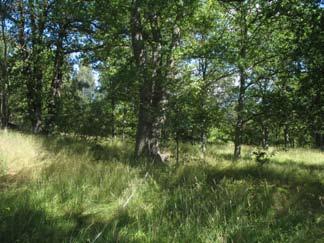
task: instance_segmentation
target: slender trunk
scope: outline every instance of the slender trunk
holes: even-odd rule
[[[245,98],[246,84],[246,65],[244,64],[246,57],[247,52],[246,48],[247,44],[247,35],[248,33],[246,20],[247,10],[242,5],[241,10],[241,31],[240,56],[240,63],[238,64],[239,72],[239,94],[238,101],[236,109],[237,115],[237,119],[235,127],[234,150],[234,160],[240,159],[241,155],[241,150],[243,133],[244,119]]]
[[[324,115],[323,117],[323,113],[319,114],[320,118],[314,119],[312,127],[313,127],[313,131],[314,143],[315,148],[324,148],[324,132],[321,132],[322,128],[323,130],[323,124],[322,126]],[[315,109],[317,110],[321,108],[323,103],[321,93],[321,87],[317,87],[316,94],[313,101]]]
[[[320,148],[324,147],[324,134],[322,134],[318,131],[314,131],[314,142],[315,148]]]
[[[203,158],[204,161],[205,159],[206,150],[206,146],[207,138],[206,133],[207,132],[203,131],[201,133],[201,150]]]
[[[289,145],[290,140],[289,135],[289,128],[288,124],[285,124],[284,131],[284,143],[285,149],[287,149]]]
[[[32,116],[32,120],[33,132],[37,133],[41,132],[42,128],[42,100],[43,78],[43,74],[41,69],[41,65],[39,65],[38,61],[37,61],[33,71],[34,84],[33,97],[31,97],[32,101],[31,106],[32,104],[32,112],[33,112]]]
[[[111,135],[114,139],[116,135],[115,126],[115,98],[114,94],[111,98],[112,113],[111,114]]]
[[[200,109],[202,121],[201,120],[200,134],[200,138],[201,150],[203,158],[204,161],[205,159],[206,146],[207,134],[207,127],[208,123],[206,115],[208,111],[207,111],[205,107],[206,101],[206,97],[208,94],[208,85],[206,84],[207,76],[208,62],[207,58],[203,58],[200,62],[200,72],[202,76],[203,85],[200,92]],[[205,40],[205,36],[203,36],[203,40]]]
[[[18,33],[19,53],[22,64],[21,73],[20,71],[21,76],[20,78],[26,86],[27,93],[26,91],[28,110],[28,119],[32,120],[33,113],[32,106],[33,90],[33,86],[30,80],[31,74],[32,74],[30,58],[30,54],[27,48],[25,32],[25,25],[26,21],[25,16],[25,10],[24,1],[20,0],[18,4],[18,11],[19,15],[17,27],[18,27]]]
[[[238,102],[236,110],[237,114],[237,119],[235,128],[234,141],[234,159],[239,159],[241,155],[242,138],[243,134],[244,116],[243,117],[244,108],[245,88],[245,79],[244,72],[245,71],[241,70],[240,75],[240,86]]]
[[[126,118],[125,118],[127,113],[127,109],[125,107],[123,110],[123,114],[122,129],[122,141],[126,140],[125,139],[125,135],[126,123]]]
[[[176,138],[176,162],[179,166],[179,137],[177,133]]]
[[[269,147],[269,130],[267,126],[265,125],[263,125],[262,128],[263,132],[262,145],[263,148],[266,149]]]
[[[190,141],[191,145],[195,145],[195,138],[194,129],[191,129],[191,134]]]
[[[56,47],[54,63],[54,73],[51,85],[51,97],[48,106],[48,115],[46,123],[46,128],[47,132],[53,131],[54,127],[57,123],[57,121],[61,108],[61,88],[63,81],[63,70],[64,58],[63,41],[66,35],[65,27],[61,25],[60,28],[58,38],[56,43]]]
[[[3,56],[2,75],[3,79],[2,86],[1,109],[1,123],[3,128],[7,128],[9,121],[8,99],[8,74],[7,55],[7,40],[5,30],[6,26],[5,25],[5,20],[3,16],[1,29],[2,31],[2,39],[4,47],[3,52]]]
[[[40,62],[40,51],[41,53],[40,40],[41,36],[39,36],[37,25],[35,10],[36,8],[34,1],[29,1],[29,8],[31,31],[31,64],[32,65],[30,78],[27,81],[27,85],[28,93],[27,95],[29,107],[29,113],[33,131],[34,133],[38,133],[40,131],[42,122],[41,116],[42,116],[41,108],[42,104],[42,100],[40,91],[42,90],[42,76]]]
[[[31,39],[31,73],[27,82],[27,86],[28,92],[27,96],[29,108],[29,113],[32,126],[34,133],[39,133],[42,128],[42,116],[43,94],[43,72],[42,53],[44,48],[43,35],[45,28],[47,3],[46,2],[41,3],[29,0],[28,3]],[[41,13],[36,12],[40,7]]]

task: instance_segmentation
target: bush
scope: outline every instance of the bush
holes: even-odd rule
[[[252,153],[254,156],[256,162],[262,166],[263,165],[269,163],[271,157],[275,155],[275,151],[271,152],[267,150],[258,148],[257,150],[252,152]]]

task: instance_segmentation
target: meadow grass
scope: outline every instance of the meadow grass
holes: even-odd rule
[[[306,149],[292,149],[286,152],[278,149],[268,164],[261,166],[254,162],[252,154],[254,147],[244,146],[242,159],[234,163],[231,155],[233,150],[232,145],[210,145],[204,157],[200,152],[199,145],[181,144],[180,165],[158,166],[144,161],[139,162],[132,159],[133,146],[131,142],[109,139],[97,141],[87,141],[66,137],[44,137],[11,132],[0,131],[0,242],[324,242],[324,153],[316,150]],[[169,149],[174,151],[174,145],[170,145]]]

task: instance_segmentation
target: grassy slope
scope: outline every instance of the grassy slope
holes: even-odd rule
[[[150,165],[139,165],[131,162],[132,145],[118,141],[105,141],[97,144],[64,138],[45,138],[15,133],[5,133],[0,131],[0,242],[188,242],[324,242],[324,153],[312,150],[298,149],[287,152],[279,152],[271,159],[271,164],[260,167],[254,163],[250,157],[250,148],[245,148],[244,155],[239,163],[234,164],[230,161],[232,150],[231,146],[214,146],[209,148],[204,163],[199,157],[198,147],[182,145],[181,159],[187,164],[178,167],[162,168],[154,168]]]

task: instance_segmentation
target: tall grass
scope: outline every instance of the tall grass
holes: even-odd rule
[[[0,154],[2,173],[0,180],[0,242],[323,242],[324,236],[324,154],[316,150],[295,149],[287,152],[281,151],[271,158],[270,164],[261,167],[254,162],[251,156],[252,148],[246,146],[241,161],[233,164],[231,155],[232,149],[231,145],[220,145],[210,146],[204,158],[199,153],[199,146],[181,144],[181,166],[158,167],[149,163],[132,161],[132,144],[115,139],[96,142],[87,142],[75,139],[58,137],[48,138],[9,132],[0,132]]]

